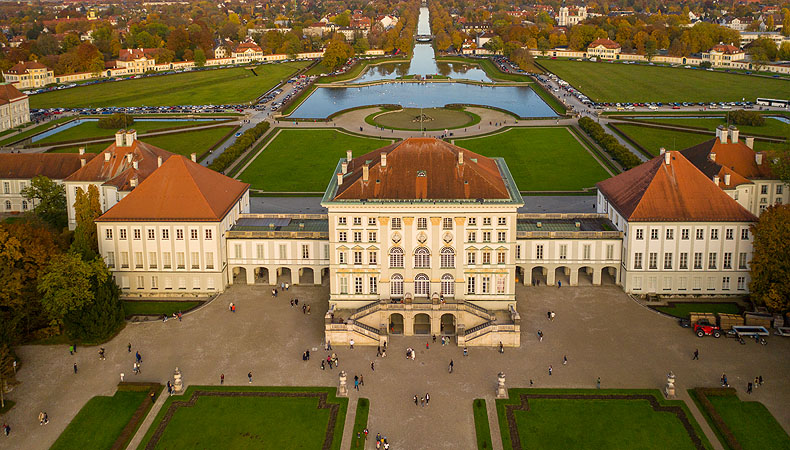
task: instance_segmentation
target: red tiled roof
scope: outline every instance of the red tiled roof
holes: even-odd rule
[[[173,155],[129,194],[99,218],[98,221],[218,221],[222,220],[248,189],[250,185],[230,178],[200,165],[181,155]]]
[[[138,184],[153,173],[158,168],[158,156],[165,161],[175,154],[135,139],[131,146],[125,147],[118,147],[114,142],[90,162],[67,178],[64,181],[84,181],[101,182],[105,185],[115,186],[119,191],[132,191],[131,180],[136,177]],[[105,153],[110,155],[109,161],[106,161]],[[137,169],[134,168],[133,162],[137,162]]]
[[[628,221],[637,222],[697,221],[746,222],[756,221],[758,219],[739,204],[717,186],[678,151],[670,151],[623,173],[598,183],[597,187],[615,209]],[[665,155],[668,155],[670,163],[665,163]]]
[[[96,154],[86,154],[82,155],[71,153],[60,154],[56,153],[1,153],[0,158],[0,179],[31,179],[39,174],[54,180],[62,180],[81,168],[81,159],[88,161],[92,160]]]
[[[0,104],[6,104],[16,100],[27,98],[27,95],[20,92],[17,88],[10,84],[6,83],[0,83]]]
[[[720,52],[726,54],[732,54],[743,53],[743,51],[737,47],[727,44],[719,44],[712,47],[711,51],[715,51]]]
[[[24,61],[19,63],[15,65],[4,73],[15,74],[23,74],[28,73],[28,70],[37,69],[47,69],[47,66],[36,61]]]
[[[778,179],[772,172],[767,154],[763,152],[756,152],[747,146],[741,137],[736,144],[730,139],[724,145],[718,137],[681,151],[685,157],[709,178],[719,175],[721,186],[727,188],[750,182],[755,179]],[[723,184],[724,174],[731,174],[729,186]],[[756,154],[762,154],[762,163],[758,165],[756,159]],[[711,154],[715,154],[715,162],[712,158]]]
[[[510,196],[497,164],[493,159],[483,156],[434,138],[410,138],[355,158],[350,162],[347,173],[334,198],[338,200],[362,199],[506,199]],[[363,166],[367,161],[369,169],[368,181],[363,181]],[[386,153],[386,167],[381,166],[381,153]],[[463,152],[463,164],[458,164],[459,153]]]
[[[236,47],[235,52],[238,53],[242,53],[247,50],[252,50],[256,52],[260,52],[263,50],[254,42],[242,42]]]
[[[156,49],[152,48],[137,48],[133,49],[120,49],[119,54],[119,60],[124,61],[131,61],[145,57],[149,59],[153,58],[156,51]]]
[[[599,46],[603,46],[609,49],[617,49],[622,47],[616,42],[609,39],[603,38],[599,38],[589,44],[587,48],[595,48]]]

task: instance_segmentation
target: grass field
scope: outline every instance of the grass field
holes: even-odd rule
[[[785,139],[790,138],[790,124],[781,121],[773,118],[766,118],[763,126],[736,125],[740,132],[741,136],[760,135],[777,137]],[[729,125],[725,117],[713,117],[711,118],[699,118],[647,119],[640,119],[641,122],[664,124],[676,126],[683,126],[701,128],[714,132],[719,125]]]
[[[370,124],[375,126],[379,126],[390,129],[405,130],[418,130],[422,129],[430,131],[434,130],[455,129],[474,125],[480,122],[480,117],[474,114],[460,110],[455,110],[443,108],[405,108],[401,110],[375,113],[367,117],[365,121]],[[419,117],[421,112],[433,120],[426,120],[421,123],[414,120]]]
[[[118,131],[115,129],[106,129],[98,127],[97,122],[83,122],[83,123],[59,132],[38,141],[33,144],[35,146],[51,143],[71,141],[83,139],[90,139],[106,137],[111,137]],[[201,121],[138,121],[129,127],[137,131],[138,135],[154,131],[176,127],[191,127],[203,125],[209,125],[213,122]]]
[[[252,188],[268,191],[283,192],[323,192],[328,184],[338,160],[346,155],[346,150],[351,149],[355,157],[384,146],[389,145],[391,141],[347,135],[336,130],[316,129],[282,129],[279,133],[250,165],[247,169],[239,175],[239,179],[250,184]]]
[[[244,103],[255,99],[298,70],[307,66],[310,62],[298,61],[296,62],[260,65],[255,68],[256,76],[247,68],[234,68],[200,71],[114,82],[110,82],[38,94],[30,97],[30,108],[130,106],[199,105]]]
[[[616,450],[634,448],[663,450],[695,449],[694,444],[683,425],[676,415],[670,412],[658,412],[644,399],[594,399],[574,398],[552,399],[529,398],[529,411],[514,410],[519,436],[523,448],[557,449],[579,449],[583,448]],[[610,394],[628,394],[651,395],[661,404],[681,407],[706,448],[711,448],[709,443],[683,401],[665,401],[659,391],[615,390],[588,390],[510,389],[510,400],[496,400],[504,450],[513,449],[505,415],[505,404],[519,402],[519,393],[532,394],[579,394],[583,395]]]
[[[209,149],[232,131],[236,127],[230,126],[223,126],[214,128],[192,131],[187,131],[164,135],[139,138],[144,142],[174,153],[188,156],[192,153],[196,153],[199,155]],[[99,153],[110,145],[110,142],[85,145],[77,145],[55,149],[51,152],[60,153],[77,153],[80,147],[85,147],[87,153]]]
[[[269,397],[241,396],[232,397],[200,396],[192,407],[178,408],[166,428],[155,448],[170,449],[215,448],[222,449],[322,449],[330,414],[330,409],[318,409],[318,397],[291,397],[273,396]],[[340,448],[343,431],[348,399],[335,397],[336,388],[249,387],[190,386],[184,396],[172,396],[165,403],[146,434],[139,449],[145,448],[173,401],[186,401],[198,387],[200,391],[281,392],[328,392],[328,402],[340,404],[331,449],[336,450]]]
[[[533,80],[529,76],[520,74],[511,74],[500,71],[496,65],[489,58],[471,58],[455,56],[436,57],[436,62],[457,62],[478,65],[491,79],[496,81],[519,82],[529,82]],[[533,71],[541,71],[536,66]]]
[[[366,439],[364,431],[367,427],[370,404],[369,398],[360,398],[358,401],[355,415],[354,426],[352,434],[352,439],[351,450],[365,450]],[[369,436],[369,439],[376,439],[372,436]]]
[[[678,68],[640,65],[585,62],[565,60],[539,59],[538,63],[578,89],[594,101],[605,102],[685,102],[740,101],[744,98],[749,101],[755,101],[757,97],[782,98],[790,98],[790,81],[779,79]]]
[[[651,154],[655,156],[660,154],[660,148],[663,147],[669,150],[682,150],[712,139],[716,136],[715,135],[653,128],[632,124],[622,124],[618,123],[615,127],[635,141]],[[780,147],[782,144],[774,144],[762,141],[755,141],[754,145],[756,150],[761,151]]]
[[[457,139],[454,144],[485,156],[505,158],[513,178],[521,191],[567,191],[593,187],[595,183],[611,176],[606,171],[575,138],[565,127],[529,128],[510,128],[505,132],[479,138]]]
[[[713,313],[740,314],[741,308],[735,303],[707,303],[685,302],[670,302],[672,306],[658,306],[654,309],[679,318],[688,318],[690,313],[694,312],[699,313]]]
[[[478,450],[487,450],[492,448],[491,436],[485,399],[475,399],[473,402],[473,411],[475,426],[477,445]]]
[[[124,311],[127,316],[134,315],[142,315],[147,314],[160,315],[165,314],[169,316],[180,311],[183,312],[201,304],[203,302],[195,301],[122,301]]]
[[[113,397],[100,396],[94,397],[87,402],[59,437],[51,448],[53,450],[61,450],[72,449],[76,450],[95,449],[110,449],[132,417],[134,413],[143,401],[148,401],[148,391],[119,391]]]
[[[754,401],[745,402],[740,400],[734,392],[728,395],[707,395],[707,398],[740,445],[743,450],[790,449],[790,437],[770,412],[762,403]],[[719,437],[725,449],[730,448],[722,432],[699,401],[694,390],[689,390],[689,392],[710,425]]]
[[[1,140],[0,141],[0,146],[7,145],[20,140],[47,130],[57,125],[70,120],[74,117],[60,117],[50,121],[37,126],[25,132],[17,134],[11,137]]]

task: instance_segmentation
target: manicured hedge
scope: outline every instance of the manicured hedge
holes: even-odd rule
[[[602,126],[597,123],[589,117],[581,117],[578,122],[580,127],[591,137],[616,161],[626,169],[629,169],[641,164],[641,160],[623,145],[619,143],[615,137],[605,131]]]
[[[269,122],[262,122],[254,127],[246,131],[218,157],[208,166],[211,169],[220,172],[225,170],[261,137],[268,129],[270,125]]]

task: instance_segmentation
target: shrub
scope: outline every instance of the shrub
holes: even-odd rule
[[[267,131],[270,125],[268,122],[262,122],[254,127],[246,131],[230,146],[208,166],[211,169],[220,172],[224,171],[250,147]]]
[[[130,115],[123,113],[115,113],[109,116],[100,118],[97,124],[98,127],[104,129],[122,129],[127,128],[134,123],[134,118]]]
[[[580,127],[591,137],[617,162],[627,170],[641,164],[641,160],[623,145],[613,136],[609,134],[597,123],[588,117],[582,117],[578,122]]]
[[[739,125],[762,126],[765,124],[765,120],[762,114],[758,112],[754,111],[739,110],[735,110],[729,113],[730,121],[734,124]]]

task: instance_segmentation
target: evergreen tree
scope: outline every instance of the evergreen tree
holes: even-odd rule
[[[96,185],[90,185],[87,193],[80,188],[77,189],[75,204],[74,203],[76,221],[77,223],[74,232],[74,240],[71,247],[72,251],[80,255],[85,261],[89,261],[95,258],[98,254],[97,228],[94,220],[99,217],[102,213],[99,201],[99,193]]]
[[[107,276],[102,280],[98,277],[94,278],[95,288],[95,300],[79,309],[69,312],[64,318],[66,331],[70,338],[90,342],[104,342],[113,336],[122,326],[124,322],[124,313],[120,297],[120,291],[111,276]]]
[[[31,181],[31,185],[22,190],[22,195],[29,199],[36,200],[36,205],[33,211],[36,216],[57,230],[61,230],[67,226],[66,196],[64,187],[54,182],[45,176],[40,175],[35,177]]]
[[[759,222],[753,227],[754,239],[754,252],[750,267],[751,271],[751,280],[749,284],[752,299],[758,304],[765,305],[773,312],[783,312],[790,309],[790,284],[788,280],[790,276],[790,205],[777,205],[766,209],[760,216]]]

